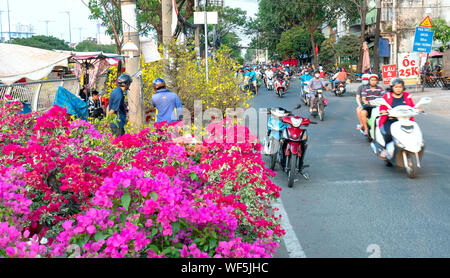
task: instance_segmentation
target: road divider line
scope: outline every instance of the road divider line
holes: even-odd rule
[[[279,213],[281,216],[281,224],[286,233],[283,239],[284,243],[289,254],[289,258],[306,258],[306,255],[296,235],[290,222],[286,211],[282,203],[281,198],[272,203],[273,207],[277,208]]]

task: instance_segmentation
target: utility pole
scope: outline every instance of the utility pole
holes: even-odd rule
[[[46,32],[47,36],[49,36],[48,29],[48,23],[51,22],[55,22],[53,21],[48,20],[44,20],[39,22],[45,22],[46,24]]]
[[[70,11],[65,11],[61,13],[65,13],[68,14],[69,20],[69,34],[70,46],[70,48],[72,44],[71,31],[71,22],[70,15]]]
[[[82,40],[82,34],[81,36],[82,32],[81,31],[86,28],[80,27],[76,28],[80,31],[80,37],[79,42],[83,41]]]
[[[374,47],[374,68],[373,66],[374,73],[378,75],[379,69],[380,60],[379,49],[380,30],[381,12],[381,0],[377,0],[377,7],[376,26],[375,32]]]
[[[136,4],[136,0],[121,0],[122,25],[124,45],[124,47],[127,43],[136,45],[138,51],[135,55],[127,56],[127,51],[124,50],[126,56],[125,63],[127,73],[132,77],[132,81],[128,95],[129,120],[133,125],[134,131],[138,131],[142,127],[144,122],[143,103],[143,97],[140,84],[140,79],[136,77],[136,73],[138,73],[140,69],[140,45],[139,34],[137,26]]]
[[[208,84],[209,80],[209,76],[208,61],[208,37],[207,20],[207,11],[206,7],[207,5],[207,1],[205,1],[204,12],[204,17],[205,23],[204,21],[205,31],[205,56],[206,74],[206,81]]]
[[[8,25],[9,31],[8,29],[9,35],[9,43],[11,43],[11,32],[10,17],[10,11],[9,4],[9,0],[7,0],[7,5],[8,21]]]
[[[195,50],[197,54],[198,59],[200,59],[200,46],[199,31],[200,27],[198,24],[195,29]],[[195,11],[198,12],[199,10],[199,0],[195,0]]]
[[[0,43],[3,43],[3,34],[2,25],[2,21],[1,16],[2,12],[5,12],[1,10],[0,11]]]

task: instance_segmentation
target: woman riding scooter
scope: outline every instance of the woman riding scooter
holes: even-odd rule
[[[396,78],[391,81],[391,91],[383,96],[384,100],[393,108],[400,105],[406,105],[414,107],[415,105],[410,94],[404,91],[405,89],[405,85],[403,80],[399,78]],[[386,105],[381,105],[379,109],[382,116],[380,118],[379,125],[380,129],[385,141],[386,146],[392,141],[391,126],[397,119],[390,118],[386,115],[388,108]],[[379,155],[383,158],[386,158],[387,154],[386,149]],[[419,112],[423,112],[423,110],[418,108]],[[415,121],[411,116],[410,121]]]

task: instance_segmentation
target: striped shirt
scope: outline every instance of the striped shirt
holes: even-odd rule
[[[364,88],[363,89],[361,92],[361,97],[366,97],[366,101],[370,101],[383,96],[385,93],[384,89],[378,85],[373,91],[370,86],[368,86]]]

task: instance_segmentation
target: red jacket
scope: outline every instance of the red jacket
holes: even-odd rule
[[[403,94],[405,101],[405,105],[407,105],[412,107],[416,106],[415,105],[410,94],[406,92],[403,92]],[[393,101],[393,94],[391,91],[390,93],[386,93],[383,97],[389,105],[392,105]],[[388,118],[388,116],[380,116],[379,127],[381,128]],[[379,109],[381,111],[385,110],[386,112],[388,109],[388,107],[384,105],[381,105]],[[412,116],[409,120],[414,121],[413,117]]]

